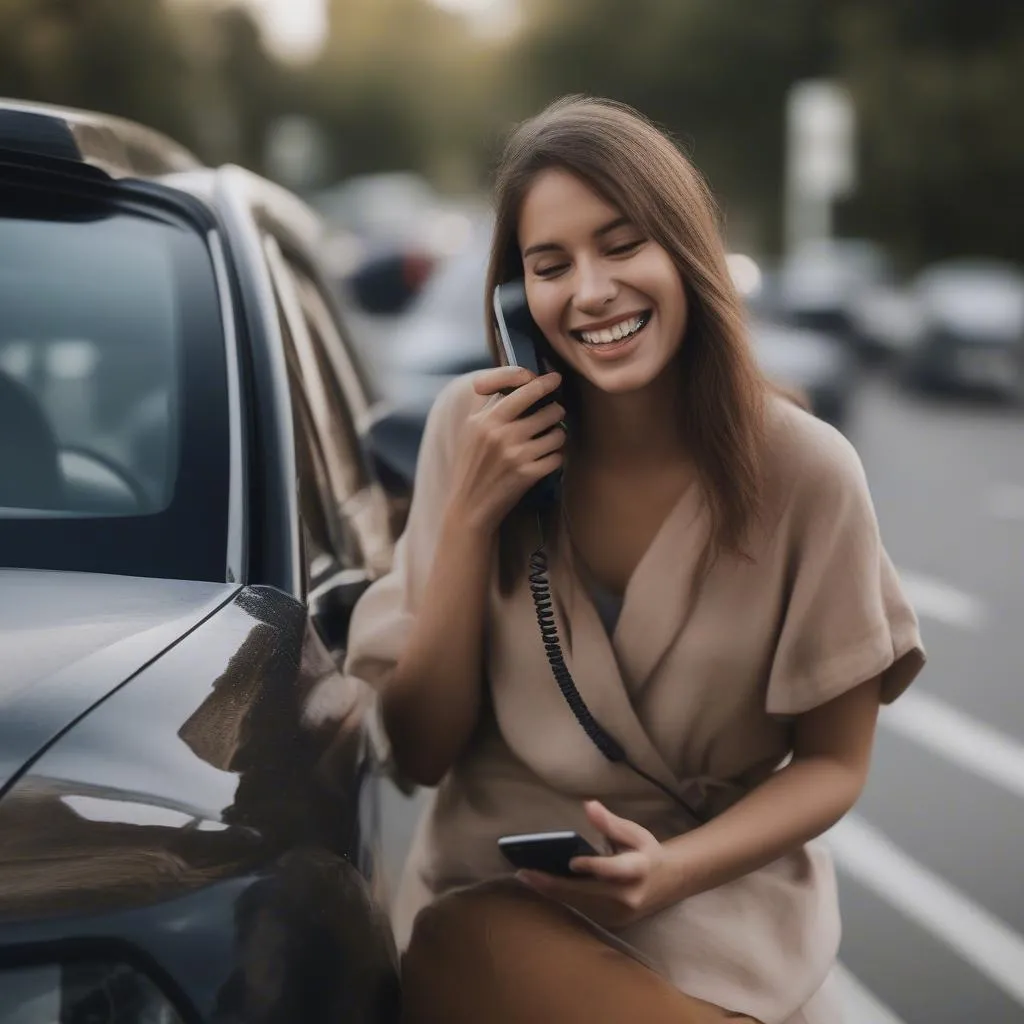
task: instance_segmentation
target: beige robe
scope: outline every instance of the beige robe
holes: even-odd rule
[[[638,766],[715,813],[740,798],[779,766],[791,752],[791,718],[882,673],[886,703],[906,688],[925,662],[916,621],[882,545],[864,474],[855,450],[837,431],[780,398],[770,402],[766,455],[767,484],[762,516],[748,547],[751,559],[721,556],[698,589],[692,584],[709,528],[701,488],[695,483],[681,497],[634,571],[614,633],[608,637],[586,590],[564,556],[554,558],[551,573],[563,650],[577,686],[594,715],[624,746]],[[542,647],[525,573],[511,594],[500,593],[494,571],[487,618],[486,671],[489,699],[470,746],[440,785],[416,833],[393,912],[397,939],[404,946],[416,912],[438,893],[510,872],[495,843],[505,833],[573,828],[598,843],[580,803],[590,796],[665,839],[688,827],[667,797],[624,767],[608,764],[578,725],[552,678]],[[825,847],[816,841],[751,874],[687,900],[617,933],[618,938],[688,994],[772,1024],[790,1020],[829,1024],[835,1019],[817,995],[836,959],[840,930],[834,872]],[[397,546],[393,570],[365,594],[353,615],[346,671],[376,687],[385,686],[422,601],[452,472],[460,424],[483,402],[466,376],[449,385],[434,405],[423,441],[409,523]]]

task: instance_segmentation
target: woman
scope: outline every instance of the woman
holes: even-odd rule
[[[519,127],[508,143],[497,179],[497,215],[488,286],[524,277],[528,304],[560,372],[538,376],[505,366],[457,380],[439,397],[427,424],[409,522],[391,573],[365,594],[352,621],[348,670],[378,688],[383,729],[399,772],[438,791],[414,841],[395,908],[410,1021],[751,1021],[830,1024],[839,1018],[827,981],[838,950],[839,922],[832,867],[817,837],[852,807],[866,778],[877,710],[908,686],[924,662],[916,621],[881,543],[861,464],[845,438],[769,388],[756,369],[707,188],[673,144],[641,116],[617,103],[570,97]],[[606,759],[583,731],[553,680],[539,633],[527,564],[538,539],[536,520],[518,504],[534,483],[561,468],[562,504],[544,525],[556,619],[567,665],[588,707],[645,776]],[[573,878],[511,873],[495,842],[502,834],[573,828],[610,855],[575,860]]]

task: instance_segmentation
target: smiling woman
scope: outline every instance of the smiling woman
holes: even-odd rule
[[[833,1024],[840,1017],[830,992],[840,928],[832,865],[818,838],[853,806],[866,777],[878,706],[901,694],[924,663],[916,621],[883,547],[858,455],[840,434],[768,387],[754,358],[709,193],[695,167],[654,125],[623,104],[570,96],[516,128],[497,174],[495,225],[485,298],[525,293],[540,374],[506,364],[453,381],[436,400],[422,441],[411,512],[393,571],[366,591],[352,618],[346,670],[377,688],[386,749],[400,774],[438,788],[409,856],[393,915],[405,958],[405,1022],[619,1024],[624,1020],[702,1024],[729,1020],[779,1024]],[[575,832],[599,853],[571,859],[571,875],[511,870],[502,836]],[[522,500],[539,480],[561,469],[560,497],[537,513]]]

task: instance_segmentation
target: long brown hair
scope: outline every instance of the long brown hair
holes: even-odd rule
[[[524,276],[517,232],[520,208],[530,185],[543,170],[561,168],[580,178],[670,254],[682,278],[689,302],[688,322],[678,361],[681,424],[706,496],[710,517],[709,557],[727,549],[738,553],[761,496],[760,451],[767,384],[759,369],[749,343],[742,304],[728,271],[716,204],[702,176],[665,133],[633,108],[616,101],[569,95],[518,126],[507,141],[495,178],[495,223],[485,296],[488,301],[496,284]],[[488,315],[488,338],[496,359],[498,350],[494,324]]]

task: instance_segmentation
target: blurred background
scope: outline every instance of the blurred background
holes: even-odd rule
[[[885,539],[918,611],[931,661],[920,683],[883,716],[872,779],[856,813],[829,835],[840,871],[851,1022],[1024,1021],[1024,896],[1018,883],[1024,855],[1024,652],[1024,201],[1024,5],[1018,0],[283,0],[0,0],[0,94],[120,114],[164,131],[211,163],[240,163],[300,193],[326,220],[323,260],[383,404],[405,410],[414,440],[432,399],[450,376],[487,363],[482,320],[490,168],[509,125],[569,91],[630,101],[670,131],[707,177],[721,205],[733,274],[748,302],[757,354],[770,374],[805,390],[816,412],[850,436],[865,463]],[[385,812],[394,872],[415,815],[415,803],[395,795]]]

